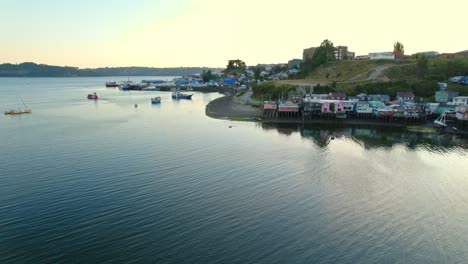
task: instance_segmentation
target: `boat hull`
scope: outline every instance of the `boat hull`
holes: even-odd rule
[[[3,114],[7,115],[13,115],[28,114],[32,113],[32,110],[28,109],[24,110],[18,111],[8,111]]]
[[[184,99],[191,100],[192,96],[192,93],[191,95],[179,94],[177,95],[172,95],[172,98],[175,99]]]

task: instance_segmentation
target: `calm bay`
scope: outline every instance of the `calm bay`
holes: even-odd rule
[[[13,116],[0,115],[0,263],[466,263],[468,255],[468,140],[450,135],[419,133],[384,128],[277,125],[212,119],[205,115],[205,105],[223,95],[195,93],[192,100],[172,100],[170,92],[123,91],[103,87],[106,81],[128,78],[0,78],[0,105],[6,110],[20,102],[18,95],[33,110],[33,114]],[[150,97],[162,96],[161,105],[151,105]],[[96,101],[87,100],[86,95],[95,92],[101,97]],[[150,77],[133,77],[137,81]]]

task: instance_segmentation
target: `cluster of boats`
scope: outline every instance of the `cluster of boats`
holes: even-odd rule
[[[173,90],[171,98],[176,100],[180,99],[184,99],[191,100],[193,95],[194,94],[187,94],[181,93],[179,89],[175,90]],[[160,96],[157,96],[150,99],[152,104],[157,104],[161,103],[161,98]],[[87,97],[88,100],[98,100],[99,98],[99,96],[95,93],[91,94],[88,94]]]
[[[116,82],[107,82],[106,81],[105,86],[109,88],[113,88],[117,87],[121,90],[127,91],[130,90],[137,90],[142,91],[140,90],[149,91],[159,91],[160,89],[161,88],[156,85],[159,84],[159,80],[144,80],[140,83],[136,83],[132,81],[128,80],[123,82],[119,84]]]

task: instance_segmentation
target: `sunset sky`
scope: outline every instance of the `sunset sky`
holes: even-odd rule
[[[325,39],[330,39],[335,45],[347,45],[357,56],[373,52],[392,51],[393,43],[399,41],[405,45],[406,55],[421,51],[456,52],[468,49],[468,38],[466,34],[468,0],[452,0],[428,2],[396,0],[392,1],[364,0],[348,1],[344,0],[326,1],[302,0],[151,0],[42,0],[0,0],[0,63],[18,63],[28,61],[45,64],[75,66],[82,68],[112,66],[145,66],[154,67],[201,66],[224,67],[229,59],[242,59],[249,65],[260,63],[281,63],[293,58],[302,58],[302,49],[318,45]]]

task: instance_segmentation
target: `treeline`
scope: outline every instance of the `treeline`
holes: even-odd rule
[[[264,82],[257,85],[257,84],[253,85],[252,90],[256,99],[261,100],[277,100],[282,98],[287,99],[291,94],[296,92],[297,88],[295,85],[285,84],[273,82]]]
[[[157,68],[145,67],[111,67],[91,69],[80,69],[76,67],[60,66],[55,66],[26,62],[19,64],[0,64],[0,77],[88,77],[111,76],[183,76],[201,73],[208,70],[217,70],[216,68],[198,67]]]

